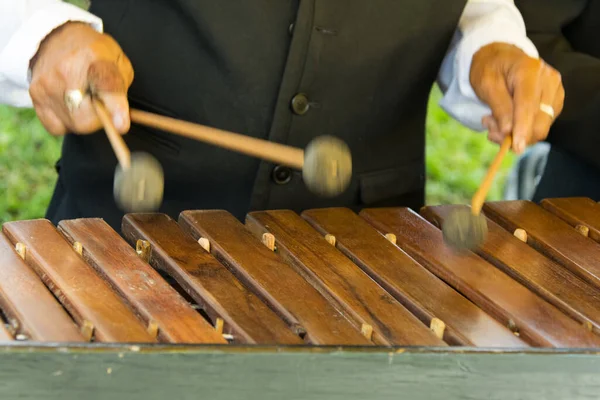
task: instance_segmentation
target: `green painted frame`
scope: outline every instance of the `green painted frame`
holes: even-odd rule
[[[356,400],[375,399],[445,400],[464,399],[553,399],[600,399],[600,351],[596,349],[530,349],[526,350],[465,348],[367,347],[207,345],[191,346],[187,345],[59,344],[21,342],[0,344],[0,399],[111,399],[144,400],[231,399],[292,400],[299,399]]]

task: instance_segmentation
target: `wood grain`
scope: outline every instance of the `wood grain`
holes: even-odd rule
[[[154,324],[158,329],[158,337],[162,342],[181,343],[228,343],[219,333],[153,269],[139,257],[131,246],[102,219],[88,218],[87,219],[69,220],[60,222],[59,229],[71,244],[78,242],[82,245],[84,258],[131,306],[151,329]]]
[[[343,307],[355,322],[357,329],[366,324],[373,328],[373,342],[383,345],[401,345],[446,346],[444,342],[436,337],[427,327],[374,281],[333,246],[304,220],[293,211],[277,211],[255,212],[249,214],[246,220],[247,227],[260,239],[264,233],[270,232],[276,239],[277,252],[320,292],[334,299],[339,307]]]
[[[5,223],[2,229],[13,244],[23,243],[27,249],[25,261],[41,278],[68,311],[80,327],[89,321],[94,327],[94,340],[104,342],[155,342],[154,338],[147,333],[143,324],[113,291],[75,251],[48,220],[32,220]]]
[[[303,278],[281,259],[275,252],[271,251],[252,235],[237,219],[226,211],[186,211],[181,214],[180,222],[188,232],[192,233],[195,238],[204,237],[211,241],[211,252],[235,274],[244,284],[252,289],[289,324],[303,327],[306,332],[306,339],[313,344],[340,345],[344,344],[365,345],[373,343],[362,335],[349,321],[347,317],[342,311],[335,308]]]
[[[503,271],[558,308],[569,316],[583,324],[590,324],[596,333],[600,333],[600,291],[568,270],[542,255],[488,218],[488,238],[475,252],[483,258]],[[421,214],[439,228],[443,222],[455,207],[451,206],[430,206],[422,209]]]
[[[4,234],[0,233],[0,305],[9,322],[17,334],[25,335],[30,340],[46,342],[83,342],[84,340],[73,320],[36,274],[23,260],[14,249],[14,245],[8,240]]]
[[[595,241],[600,243],[600,204],[589,198],[578,197],[580,198],[564,198],[544,199],[539,204],[545,209],[563,220],[573,227],[580,225],[585,226],[589,229],[589,237]]]
[[[569,269],[598,288],[600,287],[600,245],[589,238],[584,236],[568,224],[551,213],[531,201],[521,200],[517,201],[503,201],[486,203],[484,211],[488,217],[496,222],[505,229],[511,232],[518,228],[524,229],[527,233],[527,243],[540,252]]]
[[[323,235],[328,234],[335,236],[337,248],[348,257],[426,324],[430,325],[432,318],[440,318],[446,325],[444,340],[449,344],[485,347],[528,347],[528,345],[503,326],[416,262],[351,210],[343,208],[332,208],[306,211],[301,215]]]
[[[303,342],[284,322],[253,293],[238,281],[233,274],[200,246],[193,238],[182,231],[175,220],[166,215],[151,213],[147,214],[129,214],[123,219],[122,228],[123,234],[133,246],[139,240],[149,241],[152,249],[149,262],[155,268],[166,272],[200,305],[213,322],[218,318],[222,318],[224,322],[224,332],[233,335],[233,343],[260,344],[302,344]]]
[[[393,232],[398,238],[398,245],[419,262],[485,311],[519,334],[523,339],[536,346],[549,347],[600,347],[600,338],[589,331],[503,272],[471,252],[457,252],[445,244],[440,230],[413,211],[407,208],[364,209],[360,214],[382,232]]]

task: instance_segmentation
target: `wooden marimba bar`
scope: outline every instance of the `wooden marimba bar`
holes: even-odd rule
[[[228,356],[276,351],[272,360],[328,353],[333,349],[355,355],[392,354],[464,355],[469,354],[525,355],[542,351],[545,356],[583,353],[585,362],[596,363],[595,353],[600,346],[600,205],[588,198],[548,199],[538,204],[526,201],[487,202],[483,210],[488,219],[489,234],[486,242],[474,252],[458,252],[445,245],[439,227],[454,206],[428,206],[417,213],[406,208],[365,209],[358,214],[345,208],[313,209],[299,214],[284,210],[252,212],[243,223],[224,211],[184,211],[177,221],[163,214],[131,214],[124,217],[120,234],[100,219],[63,220],[56,228],[47,219],[4,223],[0,237],[0,335],[7,357],[15,353],[39,357],[59,350],[90,355],[117,352],[121,355],[133,348],[154,354],[195,354],[203,350]],[[580,377],[590,380],[590,375],[579,370]],[[519,370],[521,361],[511,367]]]

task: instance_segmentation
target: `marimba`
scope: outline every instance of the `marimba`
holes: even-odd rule
[[[292,392],[303,398],[396,398],[400,389],[411,398],[460,398],[468,386],[473,396],[512,398],[575,398],[598,394],[585,385],[600,383],[600,365],[596,353],[600,347],[600,204],[586,198],[548,199],[538,204],[527,201],[490,202],[482,209],[488,219],[489,234],[485,243],[473,252],[458,252],[445,245],[439,226],[455,206],[427,206],[418,213],[406,208],[363,209],[359,214],[344,208],[312,209],[299,214],[285,210],[251,212],[243,222],[222,210],[183,211],[177,221],[161,213],[126,215],[119,233],[99,218],[64,220],[55,227],[47,219],[3,223],[0,239],[0,337],[3,342],[1,382],[14,382],[15,388],[44,391],[48,384],[62,388],[43,398],[60,398],[102,381],[110,394],[127,398],[175,395],[178,399],[202,393],[213,398],[289,398]],[[512,378],[508,388],[501,383],[508,375]],[[27,382],[16,371],[27,371]]]

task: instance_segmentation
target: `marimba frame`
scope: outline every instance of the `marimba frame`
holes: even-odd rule
[[[48,399],[109,399],[146,400],[172,398],[181,399],[296,399],[437,399],[596,399],[600,382],[598,349],[533,349],[525,351],[509,349],[394,347],[281,346],[233,345],[164,345],[74,344],[5,344],[0,351],[1,398]]]
[[[528,255],[535,248],[528,266],[568,277],[563,287],[583,288],[579,296],[560,296],[549,277],[541,278],[516,264],[512,258],[494,253],[494,248],[482,247],[480,257],[538,295],[526,298],[528,302],[540,302],[546,312],[555,312],[557,332],[573,330],[573,338],[563,338],[555,332],[527,326],[528,319],[553,326],[554,320],[547,321],[503,297],[480,281],[481,299],[467,288],[460,292],[500,320],[515,319],[520,330],[515,330],[514,337],[544,344],[549,347],[453,346],[318,344],[190,344],[134,342],[104,343],[41,341],[34,340],[2,342],[0,354],[0,398],[53,399],[77,398],[158,399],[168,398],[259,399],[398,399],[462,399],[469,398],[504,399],[596,399],[600,382],[600,346],[555,346],[561,343],[586,343],[596,341],[594,309],[589,307],[595,298],[586,295],[596,280],[593,258],[598,221],[589,199],[553,200],[531,209],[532,203],[490,203],[484,209],[499,225],[493,225],[492,236],[515,231],[515,224],[523,223],[509,247]],[[384,243],[400,242],[407,253],[454,287],[479,282],[467,271],[444,269],[436,258],[451,256],[442,250],[422,245],[418,233],[412,233],[399,222],[422,223],[408,215],[396,220],[385,214],[393,209],[364,212],[364,220],[380,221],[380,234],[387,239]],[[184,222],[195,241],[203,235],[223,262],[236,262],[236,256],[225,240],[219,240],[206,214],[188,213]],[[337,238],[328,231],[339,227],[317,210],[311,210],[304,216],[330,245],[337,246],[349,258],[362,256],[342,228]],[[537,218],[519,219],[523,210],[534,216],[543,214],[544,209],[560,217],[561,224],[571,226],[578,237],[565,230],[566,243],[585,255],[568,254]],[[66,222],[60,229],[87,263],[104,263],[101,246],[95,249],[93,241],[83,245],[75,239],[85,237],[85,226]],[[124,290],[114,276],[108,278],[117,292],[134,302],[137,309],[149,316],[148,331],[155,334],[160,321],[159,309]],[[262,228],[291,217],[287,213],[267,212],[252,215],[246,225],[256,238],[261,238]],[[334,287],[331,293],[342,308],[350,304],[358,310],[355,318],[363,318],[358,305],[343,290]],[[426,229],[434,229],[448,210],[432,207],[420,213],[432,223]],[[465,327],[447,320],[449,329],[457,329],[456,340],[481,341],[476,330],[472,337]],[[281,233],[275,237],[281,256],[299,243]],[[248,269],[254,290],[259,292],[270,285],[256,270]],[[394,276],[382,274],[380,283],[393,294],[400,288],[392,285]],[[139,230],[130,230],[130,244],[135,242],[135,235],[144,233],[143,220],[130,220]],[[313,270],[321,285],[330,283],[328,269]],[[14,240],[28,237],[10,226],[5,232]],[[163,335],[172,340],[187,333],[176,329]],[[87,322],[89,310],[75,307],[73,311]],[[299,307],[292,317],[311,323]],[[274,250],[272,241],[265,240],[259,252]],[[309,259],[296,260],[295,268],[310,267]],[[111,265],[94,267],[104,274],[111,274]],[[338,257],[328,253],[323,262],[334,262]],[[260,332],[246,331],[247,338],[260,337]],[[499,282],[515,288],[502,274]],[[421,307],[429,307],[422,298],[414,301]],[[25,254],[28,248],[19,241],[18,249]],[[149,257],[148,252],[140,251],[140,260]],[[411,340],[427,340],[415,333]],[[559,225],[558,218],[543,223]],[[35,327],[34,317],[28,323],[28,328]],[[317,334],[315,340],[331,340]],[[273,298],[275,310],[281,299]],[[110,335],[124,334],[116,328]],[[379,268],[378,273],[393,273]],[[396,340],[392,334],[384,340]],[[523,238],[521,229],[530,234]],[[348,341],[358,340],[350,334]],[[500,334],[499,340],[510,340]]]

